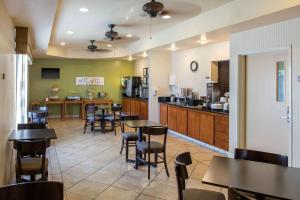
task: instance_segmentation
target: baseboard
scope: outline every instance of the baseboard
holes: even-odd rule
[[[208,144],[195,139],[184,135],[176,132],[169,129],[168,132],[169,133],[177,137],[179,137],[188,141],[192,142],[201,146],[202,147],[204,147],[216,152],[217,152],[227,157],[230,157],[230,152],[224,150],[214,146]]]

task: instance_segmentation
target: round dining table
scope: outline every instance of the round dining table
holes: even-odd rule
[[[112,131],[112,129],[106,129],[106,126],[105,117],[109,115],[107,114],[108,112],[111,108],[111,106],[109,105],[97,105],[98,110],[96,114],[96,115],[100,117],[100,131],[104,133],[107,131]]]

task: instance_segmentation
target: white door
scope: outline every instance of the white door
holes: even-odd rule
[[[288,115],[289,115],[290,81],[289,71],[290,66],[288,62],[288,52],[282,52],[264,53],[247,56],[246,81],[246,148],[256,150],[288,155],[290,160],[290,146],[291,130]]]

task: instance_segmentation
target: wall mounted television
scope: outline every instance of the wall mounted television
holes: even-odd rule
[[[60,79],[60,68],[42,68],[41,71],[41,75],[42,79]]]

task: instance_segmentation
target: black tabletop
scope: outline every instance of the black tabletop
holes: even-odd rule
[[[16,130],[12,131],[12,132],[9,137],[9,141],[18,140],[30,140],[47,139],[57,139],[57,137],[54,129],[26,129],[22,130]]]
[[[125,120],[127,121],[122,121],[122,123],[132,128],[138,128],[149,127],[164,126],[160,124],[152,121],[146,120]]]
[[[282,166],[258,162],[243,160],[234,159],[222,157],[214,156],[206,173],[202,181],[204,183],[210,184],[223,187],[233,187],[241,190],[250,192],[254,192],[268,196],[272,197],[276,197],[284,199],[300,199],[300,191],[299,187],[300,183],[300,168],[282,167]]]

